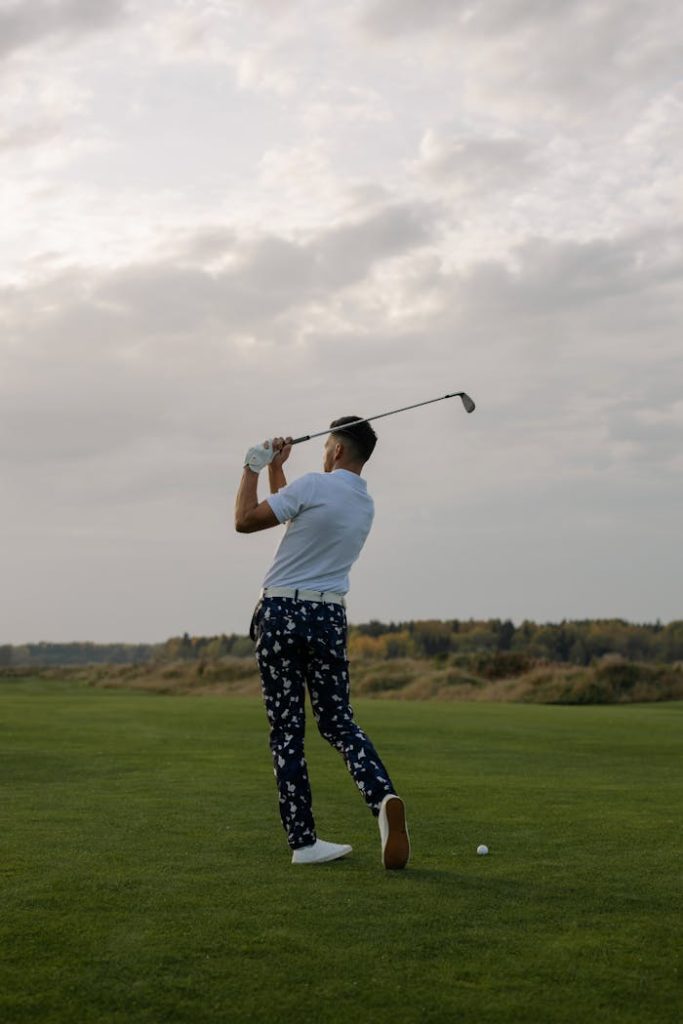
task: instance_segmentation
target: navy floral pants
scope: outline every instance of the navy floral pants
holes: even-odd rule
[[[316,841],[311,791],[304,751],[305,697],[307,686],[315,719],[321,735],[340,752],[353,779],[375,817],[384,796],[395,791],[389,776],[371,742],[355,722],[349,701],[350,689],[346,647],[347,625],[345,609],[341,605],[267,596],[256,605],[250,634],[255,641],[265,706],[270,726],[270,745],[279,795],[280,814],[290,847],[294,849],[310,845]]]

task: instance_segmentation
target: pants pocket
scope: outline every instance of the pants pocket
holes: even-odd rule
[[[259,629],[262,606],[262,602],[258,601],[251,619],[249,630],[249,637],[253,642],[257,642],[258,638],[258,629]]]

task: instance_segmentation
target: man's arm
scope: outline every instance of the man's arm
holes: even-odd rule
[[[237,496],[235,507],[235,527],[237,532],[246,533],[257,532],[280,524],[267,500],[259,503],[257,490],[258,484],[258,472],[245,465]],[[286,481],[282,467],[291,452],[291,437],[284,438],[280,437],[264,442],[264,449],[272,448],[276,453],[268,464],[270,483],[270,490],[273,494],[286,485]],[[248,457],[253,450],[249,450]],[[255,465],[259,465],[258,459]]]
[[[244,468],[235,503],[235,528],[237,532],[244,533],[256,532],[279,525],[277,518],[266,500],[259,503],[257,490],[258,482],[258,474],[247,467]]]
[[[273,439],[273,446],[277,452],[270,464],[268,465],[270,493],[274,494],[287,485],[287,481],[283,469],[283,464],[287,459],[291,452],[291,445],[292,437],[285,438],[277,438]]]
[[[275,464],[271,463],[268,467],[269,479],[269,488],[271,494],[275,494],[283,487],[287,486],[287,483],[282,466],[281,464]]]

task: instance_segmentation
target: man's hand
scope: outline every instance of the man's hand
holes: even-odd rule
[[[270,440],[265,440],[263,444],[254,446],[249,449],[245,456],[244,465],[257,474],[264,468],[271,463],[275,455],[273,444]]]
[[[273,438],[271,444],[275,453],[270,463],[271,467],[281,467],[288,458],[291,453],[292,445],[292,436],[285,438],[279,437]]]

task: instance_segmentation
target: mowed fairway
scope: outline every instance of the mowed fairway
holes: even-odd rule
[[[374,740],[407,802],[414,857],[407,871],[388,874],[380,866],[377,828],[338,757],[309,727],[309,753],[319,834],[355,846],[350,859],[313,868],[291,867],[277,812],[264,712],[255,700],[156,696],[76,687],[62,682],[3,681],[0,686],[2,934],[0,1021],[13,1022],[287,1022],[567,1022],[671,1022],[681,1020],[681,845],[683,704],[580,708],[482,704],[356,702],[357,719]],[[489,857],[475,856],[478,843],[489,845]]]

